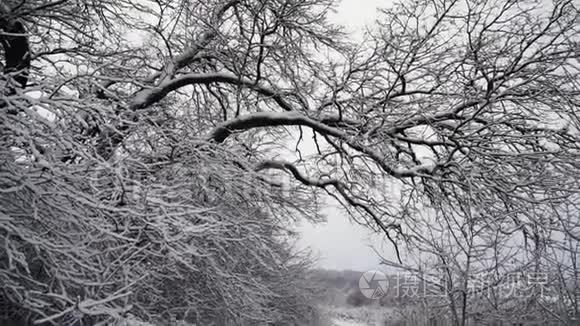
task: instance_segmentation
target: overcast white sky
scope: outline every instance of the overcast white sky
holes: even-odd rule
[[[330,17],[335,22],[347,26],[347,28],[358,34],[362,31],[366,25],[372,25],[377,16],[377,7],[383,8],[391,6],[393,2],[392,0],[342,0],[337,10],[336,14]]]
[[[363,271],[379,268],[379,259],[371,248],[372,245],[383,251],[385,256],[391,256],[392,248],[384,244],[381,237],[372,234],[362,227],[349,221],[348,217],[343,214],[337,208],[329,207],[324,211],[328,218],[327,223],[315,225],[304,223],[299,227],[302,237],[300,244],[304,246],[309,246],[315,254],[319,256],[318,267],[337,270],[348,269]],[[353,38],[360,39],[366,25],[372,25],[377,16],[377,7],[387,7],[393,2],[389,0],[343,0],[332,18],[334,22],[345,25],[352,34]]]

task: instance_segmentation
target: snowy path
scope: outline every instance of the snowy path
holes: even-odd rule
[[[334,326],[370,326],[367,324],[365,324],[361,322],[348,320],[344,320],[334,319],[332,322]]]
[[[356,321],[350,321],[337,319],[333,319],[332,322],[334,326],[369,326],[371,325],[362,322]]]

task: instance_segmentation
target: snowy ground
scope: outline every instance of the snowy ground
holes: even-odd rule
[[[383,326],[386,320],[392,315],[392,311],[390,309],[382,307],[361,307],[357,308],[351,307],[321,307],[329,317],[333,326]]]
[[[361,322],[353,321],[349,321],[334,319],[332,322],[334,326],[368,326],[370,325]]]

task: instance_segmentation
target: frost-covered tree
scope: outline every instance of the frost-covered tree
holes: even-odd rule
[[[578,321],[578,268],[575,254],[580,234],[578,184],[578,108],[580,92],[578,54],[578,9],[569,1],[539,2],[517,1],[421,1],[394,7],[384,12],[385,18],[373,35],[383,68],[375,68],[385,76],[390,76],[393,86],[376,98],[385,103],[386,125],[392,121],[390,129],[378,128],[394,148],[391,160],[399,164],[432,167],[402,185],[391,220],[401,227],[404,240],[403,263],[386,259],[404,272],[415,275],[431,288],[431,293],[420,300],[427,318],[441,318],[453,325],[501,321],[572,324]]]
[[[340,201],[355,220],[384,234],[393,244],[417,241],[412,232],[426,211],[471,225],[493,221],[503,231],[514,230],[525,238],[548,239],[550,227],[578,239],[578,222],[557,217],[565,208],[574,211],[578,203],[578,10],[572,1],[413,1],[386,9],[361,45],[350,44],[342,30],[326,21],[333,4],[330,0],[199,0],[11,1],[0,3],[0,36],[4,57],[0,105],[1,189],[0,231],[4,238],[0,274],[5,289],[1,298],[38,321],[112,320],[130,312],[142,319],[164,318],[163,313],[221,322],[274,322],[306,316],[302,291],[287,293],[304,287],[276,282],[304,269],[284,243],[286,226],[301,215],[316,219],[316,192],[325,193]]]
[[[556,223],[535,227],[535,232],[527,236],[505,221],[470,218],[453,218],[433,211],[410,220],[408,237],[412,239],[403,246],[403,264],[384,257],[383,262],[397,270],[396,279],[392,282],[394,289],[392,296],[405,304],[400,305],[402,314],[408,310],[419,315],[422,322],[413,321],[419,325],[429,325],[429,321],[454,326],[464,325],[492,324],[502,322],[559,325],[573,325],[578,319],[578,297],[580,293],[577,260],[578,240],[562,232]]]
[[[163,324],[177,318],[200,324],[301,324],[315,316],[306,275],[310,262],[309,256],[295,251],[292,246],[291,223],[301,217],[316,219],[315,200],[299,189],[280,188],[275,179],[253,172],[248,149],[213,144],[205,138],[206,130],[222,119],[222,112],[214,111],[218,99],[235,103],[234,96],[245,97],[237,83],[231,81],[224,87],[212,81],[222,60],[233,70],[245,49],[240,49],[245,39],[241,34],[237,41],[220,32],[234,33],[260,23],[266,29],[266,20],[279,15],[292,27],[292,19],[304,18],[293,10],[309,12],[310,3],[292,7],[283,3],[241,3],[113,1],[109,2],[61,1],[2,2],[0,22],[4,62],[2,78],[1,118],[0,219],[1,322],[22,320],[39,324],[74,325],[117,322],[129,318]],[[171,94],[155,83],[175,83],[186,70],[198,72],[209,79],[184,94],[184,89]],[[234,114],[230,103],[224,102],[224,114]]]

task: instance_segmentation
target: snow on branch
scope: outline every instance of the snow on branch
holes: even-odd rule
[[[187,85],[201,84],[222,83],[246,87],[255,91],[264,96],[271,98],[283,109],[287,111],[293,110],[292,106],[283,99],[282,93],[273,89],[258,84],[253,81],[226,73],[213,73],[201,74],[193,73],[179,76],[173,79],[168,80],[153,88],[143,90],[135,95],[131,107],[134,110],[145,108],[163,99],[169,93]]]

